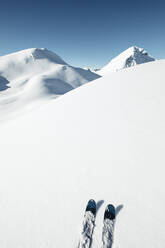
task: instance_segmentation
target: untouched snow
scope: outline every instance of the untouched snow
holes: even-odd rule
[[[133,67],[101,78],[89,84],[84,85],[78,88],[26,115],[0,125],[0,144],[1,156],[0,179],[0,248],[51,248],[55,247],[62,248],[76,248],[87,201],[92,198],[97,201],[99,209],[97,213],[92,248],[101,248],[101,243],[104,211],[107,204],[112,203],[117,207],[117,214],[114,237],[114,248],[137,248],[141,247],[160,248],[164,247],[165,241],[164,229],[165,223],[165,182],[164,178],[165,170],[165,155],[164,151],[165,141],[165,60],[162,60]]]
[[[0,110],[1,118],[12,115],[21,110],[22,112],[26,108],[27,110],[41,104],[46,99],[60,96],[73,89],[83,84],[93,80],[99,77],[98,75],[80,68],[76,68],[69,65],[65,62],[56,54],[46,49],[42,48],[40,49],[36,48],[32,48],[4,56],[0,57]]]
[[[111,72],[116,72],[125,68],[134,66],[140,64],[150,62],[156,60],[148,54],[143,48],[139,48],[139,47],[134,46],[132,47],[131,47],[126,50],[110,61],[110,63],[97,72],[99,74],[103,76],[104,75]]]

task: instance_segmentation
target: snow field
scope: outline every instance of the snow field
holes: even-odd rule
[[[0,124],[0,144],[1,156],[0,179],[0,231],[1,235],[0,244],[2,248],[16,248],[20,247],[27,248],[56,247],[60,248],[76,247],[87,201],[92,198],[98,201],[104,201],[97,213],[92,248],[100,248],[103,223],[103,216],[106,205],[110,203],[121,209],[118,213],[115,226],[114,243],[114,248],[137,248],[141,247],[162,248],[165,242],[164,230],[165,218],[164,212],[165,204],[164,191],[165,187],[164,178],[165,171],[164,167],[165,161],[164,151],[165,133],[165,116],[164,112],[165,104],[165,75],[164,71],[165,61],[163,60],[133,67],[117,73],[112,73],[74,90],[23,116]]]

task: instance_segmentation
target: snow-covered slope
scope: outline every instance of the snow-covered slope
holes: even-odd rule
[[[46,49],[41,48],[41,49],[34,48],[25,50],[15,53],[0,57],[0,104],[3,112],[12,112],[26,106],[28,108],[32,106],[29,104],[40,104],[41,100],[45,99],[52,97],[56,97],[61,95],[83,84],[93,80],[99,77],[98,75],[80,68],[76,68],[69,65],[65,62],[58,56],[54,53]]]
[[[97,72],[98,74],[103,75],[104,75],[111,72],[116,72],[122,69],[144,63],[150,62],[156,60],[148,54],[143,48],[139,48],[139,47],[134,46],[132,47],[131,47],[126,50],[110,61],[110,63]]]
[[[141,247],[160,248],[164,247],[165,241],[164,229],[165,223],[165,182],[164,178],[165,170],[165,155],[164,151],[165,143],[165,61],[163,60],[141,65],[105,76],[91,83],[78,88],[26,115],[0,125],[0,149],[1,153],[0,180],[0,231],[1,235],[0,244],[1,248],[39,248],[43,247],[76,248],[85,207],[88,199],[93,198],[98,202],[98,208],[92,248],[101,248],[101,236],[105,206],[110,202],[117,207],[117,215],[114,238],[114,248],[137,248]]]

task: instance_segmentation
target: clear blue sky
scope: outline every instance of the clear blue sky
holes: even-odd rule
[[[165,58],[165,1],[140,0],[136,1],[132,0],[119,0],[115,1],[107,0],[60,0],[56,1],[48,0],[43,1],[33,0],[8,0],[1,1],[0,20],[0,55],[6,54],[20,50],[33,47],[46,47],[61,56],[64,60],[72,65],[79,66],[101,67],[109,62],[109,60],[124,50],[133,45],[143,47],[152,55],[157,58]]]

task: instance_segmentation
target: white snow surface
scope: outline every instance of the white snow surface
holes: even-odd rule
[[[50,248],[54,247],[63,248],[72,248],[77,246],[85,209],[88,200],[92,198],[98,202],[99,208],[96,217],[96,224],[94,232],[92,248],[101,248],[104,209],[108,203],[114,204],[117,209],[113,248],[137,248],[141,247],[160,248],[164,247],[165,241],[165,216],[164,212],[165,206],[165,151],[165,59],[130,68],[117,73],[112,73],[69,92],[57,99],[49,101],[44,105],[24,115],[0,124],[0,149],[1,153],[0,180],[0,248]]]
[[[62,95],[71,90],[83,84],[93,80],[99,77],[98,75],[80,68],[76,68],[69,65],[65,62],[56,54],[44,48],[32,48],[4,56],[0,57],[0,111],[1,117],[15,115],[13,114],[18,113],[26,108],[28,110],[41,104],[46,99],[51,98],[55,98]]]
[[[123,69],[134,66],[140,64],[150,62],[156,60],[151,56],[142,48],[140,48],[136,46],[132,46],[123,52],[113,59],[104,67],[101,70],[97,71],[97,74],[102,75],[102,76],[108,73],[112,72],[116,72]]]

